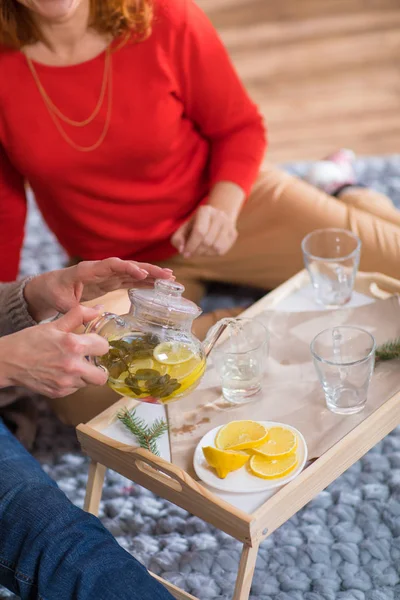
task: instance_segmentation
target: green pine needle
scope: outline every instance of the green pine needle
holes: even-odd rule
[[[129,411],[126,407],[117,414],[117,418],[121,421],[130,432],[136,437],[140,447],[145,448],[157,456],[160,456],[157,444],[157,440],[165,433],[168,431],[168,426],[165,420],[158,419],[150,426],[147,425],[144,420],[136,416],[136,410]]]
[[[387,361],[400,358],[400,337],[393,340],[387,342],[379,346],[376,350],[376,361]]]

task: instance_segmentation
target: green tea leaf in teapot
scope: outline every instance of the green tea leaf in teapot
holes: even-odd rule
[[[146,391],[150,394],[155,397],[163,398],[169,396],[181,387],[181,384],[177,380],[170,377],[171,376],[167,374],[158,378],[158,380],[154,382],[152,381],[146,381]]]
[[[120,353],[119,351],[114,349],[110,349],[101,359],[105,367],[113,364],[117,361],[120,361]]]
[[[160,391],[158,395],[159,398],[165,398],[169,396],[172,392],[174,390],[170,390],[170,388],[166,387]]]
[[[115,379],[118,379],[123,372],[127,370],[127,365],[125,361],[123,352],[115,348],[111,348],[107,354],[101,357],[100,361],[103,366],[107,369],[110,376]]]
[[[126,361],[126,359],[129,355],[127,351],[123,349],[115,348],[111,347],[107,354],[105,355],[109,361],[113,362],[122,361]]]
[[[136,360],[140,359],[151,358],[153,354],[153,352],[151,348],[141,347],[139,348],[132,348],[130,356],[131,360]]]
[[[160,395],[160,398],[163,398],[169,396],[179,389],[181,385],[176,379],[172,379],[165,385],[164,389]]]
[[[163,393],[171,377],[167,374],[162,376],[158,376],[157,379],[146,381],[146,387],[150,394],[156,397],[161,397],[160,395]]]
[[[134,394],[138,396],[142,394],[143,392],[136,377],[130,375],[125,378],[125,384]]]
[[[135,377],[140,380],[151,381],[155,382],[159,380],[160,376],[159,372],[157,370],[153,369],[138,369],[135,373]]]
[[[106,356],[110,357],[109,358],[109,359],[116,360],[121,358],[125,353],[125,352],[120,350],[117,348],[115,348],[111,347],[108,352]]]
[[[109,343],[110,346],[125,353],[129,353],[130,351],[130,345],[127,341],[120,339],[116,340],[111,340]]]
[[[176,391],[181,387],[181,383],[179,383],[177,379],[171,379],[171,381],[169,383],[169,387],[174,389],[171,391]]]
[[[152,349],[153,349],[160,343],[160,339],[154,334],[150,333],[146,333],[143,338],[143,341]]]
[[[157,397],[162,390],[163,390],[163,386],[158,386],[156,381],[146,381],[145,384],[145,388],[146,392],[155,397]]]
[[[145,383],[146,391],[151,395],[155,397],[158,397],[165,387],[165,382],[162,381],[162,376],[161,378],[158,373],[157,378],[151,379],[146,381]]]
[[[134,359],[148,358],[152,356],[153,352],[154,345],[150,344],[145,336],[141,336],[140,338],[135,338],[131,340],[129,347],[129,353],[133,360]]]
[[[109,376],[113,379],[117,380],[122,374],[126,369],[124,363],[120,362],[109,365],[111,366],[103,365],[107,368]]]

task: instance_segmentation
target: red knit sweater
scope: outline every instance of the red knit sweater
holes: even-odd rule
[[[148,40],[137,44],[129,43],[112,53],[113,94],[111,123],[104,142],[97,150],[87,153],[79,152],[66,143],[54,125],[21,52],[4,49],[0,50],[0,281],[12,280],[17,276],[26,212],[24,181],[29,181],[46,222],[70,256],[91,260],[113,256],[150,261],[166,259],[174,253],[170,240],[172,234],[196,209],[216,182],[229,181],[240,185],[248,193],[256,177],[265,149],[265,135],[261,117],[238,79],[225,50],[210,22],[192,0],[156,0],[153,32]],[[54,67],[36,64],[37,71],[44,88],[56,106],[71,119],[82,121],[91,114],[98,100],[104,71],[105,53],[94,59],[74,66]],[[88,127],[78,128],[63,125],[69,136],[79,145],[88,146],[97,140],[104,124],[107,105],[106,100],[99,114]]]

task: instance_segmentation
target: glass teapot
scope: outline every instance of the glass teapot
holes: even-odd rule
[[[177,282],[166,280],[156,280],[153,290],[130,289],[128,293],[131,305],[128,315],[118,316],[111,313],[105,313],[87,325],[86,333],[96,333],[109,341],[110,349],[106,355],[89,359],[93,364],[106,368],[108,373],[108,385],[119,394],[137,399],[143,402],[165,404],[182,398],[197,387],[205,371],[207,357],[215,343],[227,326],[224,320],[212,328],[203,344],[191,332],[193,320],[203,312],[196,304],[182,297],[185,287]]]

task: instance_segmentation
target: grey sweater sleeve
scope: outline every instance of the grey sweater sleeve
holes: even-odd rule
[[[0,283],[0,336],[4,336],[37,324],[29,314],[27,305],[25,301],[23,292],[26,284],[29,280],[28,278],[20,282],[10,283]]]

